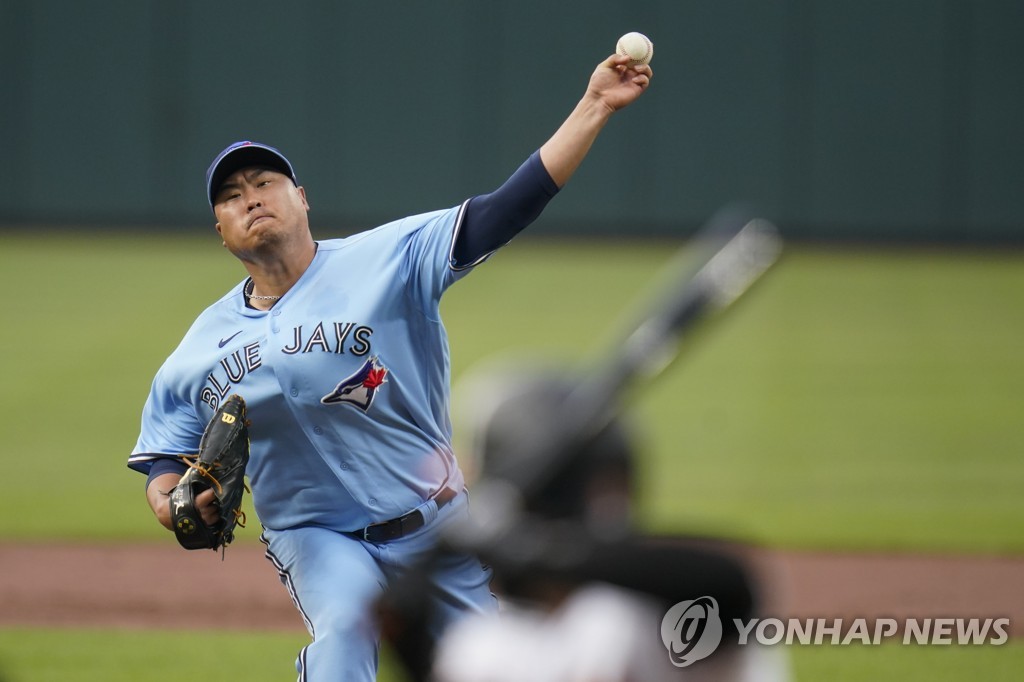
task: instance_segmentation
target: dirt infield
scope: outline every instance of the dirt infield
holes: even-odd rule
[[[263,546],[243,545],[230,547],[224,562],[215,552],[185,552],[172,543],[128,546],[0,544],[0,626],[235,629],[303,631],[303,625],[273,567],[263,556]],[[765,613],[777,617],[873,618],[1010,617],[1010,635],[1024,637],[1024,557],[852,554],[763,551],[754,556],[767,581]],[[217,595],[227,607],[215,613],[186,610],[180,599],[199,576],[204,576],[204,591]]]

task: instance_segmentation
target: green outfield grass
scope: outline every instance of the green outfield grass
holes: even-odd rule
[[[1020,552],[1024,547],[1024,430],[1021,426],[1024,322],[1024,253],[807,248],[790,245],[782,261],[738,306],[687,341],[678,361],[659,380],[629,397],[641,447],[641,520],[649,528],[679,532],[718,532],[776,546],[796,547]],[[145,538],[161,535],[144,502],[141,477],[125,468],[151,377],[199,311],[244,274],[214,235],[46,234],[38,237],[6,234],[0,237],[0,287],[10,293],[0,334],[5,476],[0,479],[0,538]],[[498,356],[587,369],[600,361],[678,246],[671,243],[572,243],[521,240],[451,289],[442,307],[452,344],[458,424],[458,384]]]
[[[179,679],[205,679],[217,670],[219,678],[249,682],[277,682],[294,679],[293,659],[300,648],[307,643],[301,635],[248,632],[133,632],[118,630],[69,631],[59,630],[0,630],[0,679],[4,682],[35,682],[39,680],[60,680],[64,682],[155,682],[168,679],[169,670]],[[963,680],[1016,681],[1024,664],[1024,644],[1013,640],[1003,645],[931,647],[890,645],[874,646],[793,645],[785,648],[793,678],[800,681],[859,682],[866,680],[898,680],[902,682],[958,682]],[[386,650],[382,654],[379,682],[403,682],[406,678]],[[54,641],[60,641],[60,655],[54,655]]]

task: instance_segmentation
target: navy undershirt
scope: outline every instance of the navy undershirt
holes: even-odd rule
[[[508,242],[536,219],[559,188],[543,165],[538,149],[499,188],[488,194],[475,196],[469,200],[460,230],[453,246],[452,264],[456,269],[474,264]],[[183,474],[189,468],[178,458],[162,457],[153,462],[146,483],[147,488],[154,478],[165,473]]]
[[[508,242],[537,218],[559,189],[543,164],[538,149],[498,189],[490,193],[474,197],[469,200],[463,222],[453,248],[453,267],[459,268],[474,264]]]
[[[181,475],[189,468],[180,460],[176,458],[162,457],[153,462],[146,483],[147,490],[149,485],[158,475],[168,473],[175,473]]]

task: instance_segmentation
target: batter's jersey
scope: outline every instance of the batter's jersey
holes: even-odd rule
[[[128,465],[146,474],[157,458],[196,453],[205,426],[224,397],[239,393],[249,406],[251,453],[248,469],[255,509],[265,527],[278,529],[310,524],[349,531],[409,512],[445,485],[460,490],[464,483],[451,446],[449,349],[439,312],[441,293],[483,259],[456,270],[450,255],[464,212],[464,206],[406,218],[345,239],[321,241],[307,271],[268,312],[245,306],[242,282],[202,313],[157,373],[143,411],[140,437]]]

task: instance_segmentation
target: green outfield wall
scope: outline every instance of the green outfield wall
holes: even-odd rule
[[[557,2],[552,0],[415,2],[126,0],[98,1],[1,0],[0,5],[0,226],[60,225],[198,228],[213,223],[203,195],[203,173],[214,154],[232,140],[257,139],[277,145],[291,157],[308,192],[315,228],[334,233],[355,231],[401,215],[449,206],[495,187],[553,131],[579,98],[592,69],[626,30],[645,31],[655,42],[655,83],[639,103],[617,116],[578,175],[545,214],[545,230],[554,233],[687,234],[724,203],[753,203],[795,238],[1019,242],[1024,206],[1024,3],[1017,0],[678,0]]]

